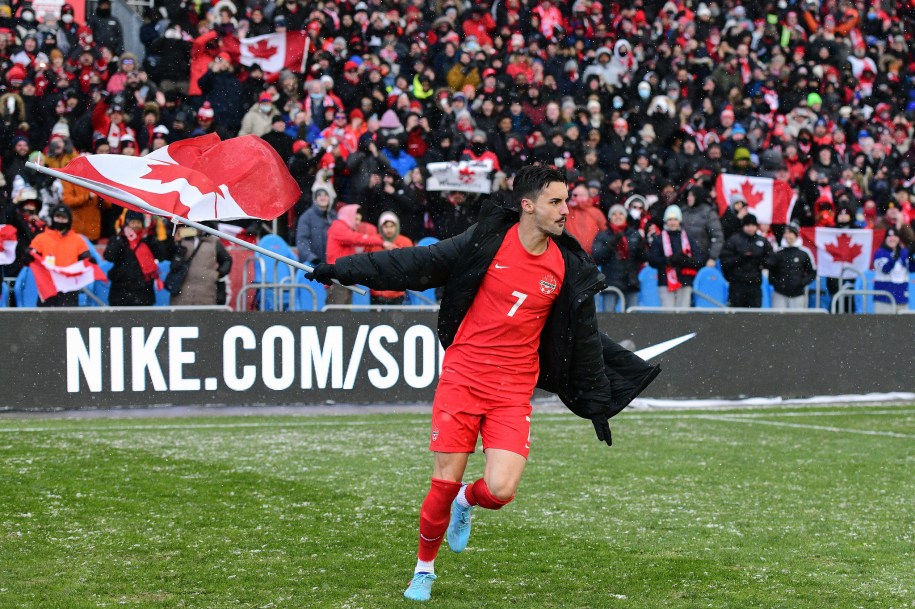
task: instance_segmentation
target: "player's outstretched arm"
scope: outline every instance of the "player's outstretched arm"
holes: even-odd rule
[[[333,278],[346,285],[361,284],[377,290],[415,290],[419,291],[443,286],[451,274],[472,236],[473,227],[467,231],[450,239],[443,240],[430,246],[404,248],[349,256],[338,259],[333,267]]]

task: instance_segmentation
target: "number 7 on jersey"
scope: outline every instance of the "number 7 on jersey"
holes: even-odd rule
[[[513,317],[516,312],[522,304],[528,295],[517,291],[513,291],[512,294],[514,296],[518,299],[507,314],[509,317]]]

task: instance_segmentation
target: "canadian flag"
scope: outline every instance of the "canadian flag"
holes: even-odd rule
[[[285,164],[273,148],[258,136],[249,135],[222,141],[216,133],[176,142],[141,157],[107,154],[82,156],[73,160],[61,172],[128,193],[159,209],[196,221],[254,218],[271,220],[282,214],[297,201],[301,193]]]
[[[14,262],[16,257],[16,248],[18,240],[17,232],[14,226],[7,224],[0,224],[0,266],[10,264]]]
[[[303,31],[290,31],[283,33],[277,33],[242,39],[240,43],[240,63],[247,66],[257,63],[268,76],[277,75],[285,68],[287,68],[300,73],[306,46],[307,33]]]
[[[872,267],[873,254],[882,242],[885,230],[815,227],[801,228],[801,236],[804,243],[815,254],[818,272],[822,276],[837,278],[852,278],[855,274],[846,269],[853,269],[862,273]]]
[[[40,299],[45,301],[61,292],[70,292],[77,291],[91,284],[97,280],[108,282],[107,277],[100,267],[87,259],[81,260],[65,267],[59,267],[50,263],[41,255],[33,254],[35,259],[29,266],[34,275]]]
[[[740,196],[746,201],[751,213],[755,215],[759,224],[787,224],[790,220],[797,195],[787,182],[770,178],[751,177],[731,174],[720,174],[716,183],[716,190],[719,212],[722,216],[733,200],[735,196]]]

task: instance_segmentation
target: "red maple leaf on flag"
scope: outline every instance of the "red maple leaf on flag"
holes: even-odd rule
[[[458,175],[459,179],[462,183],[469,184],[474,181],[474,172],[470,168],[466,166],[458,170]]]
[[[764,198],[764,194],[756,191],[751,183],[748,179],[740,184],[740,190],[731,189],[731,194],[739,194],[743,196],[750,208],[755,208],[758,204],[762,202]]]
[[[164,184],[180,180],[184,180],[203,194],[203,195],[210,194],[221,196],[221,193],[217,186],[209,182],[199,182],[194,179],[195,172],[191,171],[179,164],[162,163],[160,164],[150,164],[148,173],[140,177],[144,179],[159,181]]]
[[[260,40],[254,45],[249,46],[248,51],[253,57],[264,59],[268,59],[275,55],[278,51],[278,47],[271,46],[268,40]]]
[[[829,255],[837,262],[853,263],[856,258],[862,253],[863,248],[861,244],[855,243],[850,235],[844,233],[837,236],[836,243],[825,244],[824,248]]]

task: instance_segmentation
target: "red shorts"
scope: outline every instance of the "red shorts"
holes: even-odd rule
[[[496,401],[470,387],[442,380],[437,389],[433,404],[432,426],[429,447],[432,452],[445,452],[474,453],[478,436],[482,435],[484,449],[493,448],[507,450],[527,458],[530,450],[530,417],[532,409],[529,401]]]

